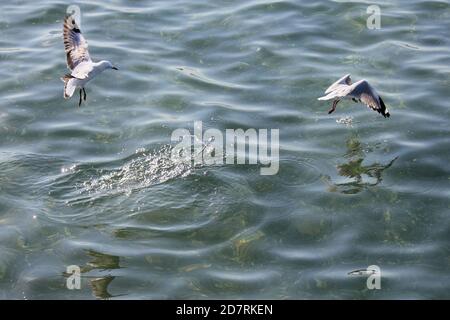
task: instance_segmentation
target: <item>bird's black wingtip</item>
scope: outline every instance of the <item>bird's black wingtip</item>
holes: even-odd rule
[[[384,102],[382,98],[380,96],[379,99],[381,106],[381,110],[379,110],[380,114],[381,112],[382,114],[385,118],[389,118],[390,116],[390,114],[387,108],[386,107]]]

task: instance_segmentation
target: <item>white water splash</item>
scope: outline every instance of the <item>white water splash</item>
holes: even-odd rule
[[[135,151],[136,157],[122,165],[120,168],[111,170],[99,170],[100,177],[92,177],[78,186],[81,194],[86,193],[90,194],[103,193],[118,193],[122,192],[129,194],[134,190],[160,184],[172,179],[179,177],[185,177],[192,173],[193,170],[199,166],[194,167],[190,161],[182,160],[174,160],[172,157],[173,146],[167,145],[155,151],[148,151],[144,148],[140,148]],[[209,148],[211,148],[210,141],[204,145],[202,152],[210,152]]]
[[[336,120],[336,123],[346,125],[347,127],[352,126],[353,122],[353,117],[349,116],[345,116],[347,117],[341,117],[341,118]]]
[[[191,166],[184,162],[175,163],[171,158],[171,146],[166,146],[155,152],[142,151],[143,149],[135,150],[139,156],[129,161],[119,168],[115,170],[107,170],[110,172],[102,173],[106,170],[101,170],[102,174],[98,177],[93,177],[82,184],[81,193],[95,193],[114,190],[115,191],[127,193],[139,188],[144,188],[152,185],[159,184],[179,176],[187,176],[191,170]]]
[[[69,166],[65,166],[61,167],[61,173],[73,173],[75,172],[77,168],[77,164],[73,164]]]

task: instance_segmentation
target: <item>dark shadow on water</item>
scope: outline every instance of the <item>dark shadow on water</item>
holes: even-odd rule
[[[399,158],[396,157],[386,164],[381,164],[376,162],[369,165],[363,165],[364,158],[364,151],[360,141],[356,136],[352,136],[347,141],[347,151],[344,156],[348,159],[348,162],[337,165],[338,175],[352,180],[344,183],[333,183],[330,177],[328,176],[323,179],[328,186],[328,191],[333,192],[337,192],[345,194],[355,194],[360,192],[367,188],[379,185],[382,181],[382,175],[384,171],[393,165],[393,163]]]

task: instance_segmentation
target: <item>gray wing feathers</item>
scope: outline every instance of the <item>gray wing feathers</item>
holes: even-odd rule
[[[78,65],[82,62],[87,61],[91,61],[88,50],[88,46],[87,42],[83,36],[73,16],[66,16],[64,20],[63,29],[64,48],[66,53],[67,63],[68,68],[72,70]]]
[[[354,88],[349,94],[354,97],[361,100],[362,104],[363,103],[373,110],[378,112],[385,117],[389,117],[390,115],[382,99],[371,85],[365,80],[362,80],[356,83]]]

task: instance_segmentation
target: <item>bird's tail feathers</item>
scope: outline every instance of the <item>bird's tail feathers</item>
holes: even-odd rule
[[[73,96],[76,86],[74,83],[74,78],[72,75],[68,74],[65,74],[61,79],[64,83],[64,98],[67,99]]]

